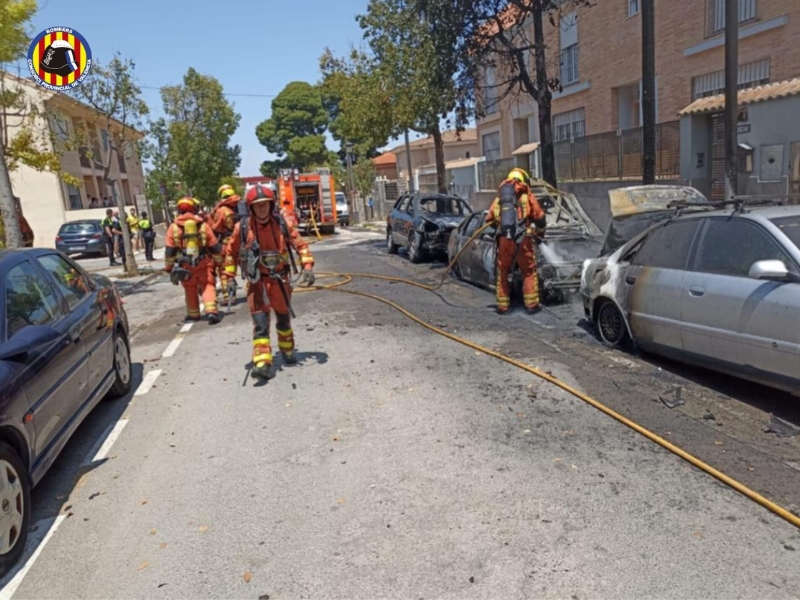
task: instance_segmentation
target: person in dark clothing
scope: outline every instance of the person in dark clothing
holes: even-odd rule
[[[126,264],[126,256],[122,228],[123,226],[120,220],[118,211],[114,210],[112,220],[112,231],[114,235],[115,246],[123,266]]]
[[[146,212],[142,212],[140,220],[138,222],[139,231],[140,231],[144,242],[146,259],[148,261],[154,261],[153,253],[156,234],[151,221],[149,220]]]
[[[110,266],[114,266],[118,265],[115,258],[115,248],[114,225],[113,213],[112,209],[106,209],[106,216],[101,223],[104,234],[104,240],[108,257],[110,262]]]

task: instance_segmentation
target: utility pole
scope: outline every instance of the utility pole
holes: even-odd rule
[[[642,0],[642,99],[643,121],[643,185],[653,185],[656,180],[656,128],[657,124],[656,105],[655,58],[655,17],[654,0]]]
[[[725,110],[724,118],[725,126],[725,200],[732,200],[734,196],[738,195],[738,166],[737,162],[738,142],[737,124],[738,110],[738,0],[726,0],[725,5]]]
[[[346,142],[346,152],[347,166],[349,181],[350,200],[351,204],[350,209],[353,224],[359,224],[360,222],[359,214],[356,197],[356,193],[354,181],[352,156],[353,144],[350,142]]]
[[[409,191],[411,192],[415,191],[414,188],[414,180],[413,176],[411,154],[409,136],[409,132],[406,127],[404,134],[405,142],[405,146],[407,166],[409,186]]]

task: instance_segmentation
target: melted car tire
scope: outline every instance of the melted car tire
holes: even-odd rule
[[[624,318],[618,307],[611,300],[606,300],[600,306],[597,312],[596,324],[599,337],[603,344],[610,348],[619,348],[627,338],[627,331]]]
[[[423,262],[424,258],[424,252],[422,248],[422,235],[418,232],[414,231],[409,238],[408,253],[409,259],[411,263],[416,264]]]
[[[397,254],[399,247],[397,244],[395,244],[392,238],[392,233],[391,228],[387,228],[387,250],[389,254]]]
[[[30,525],[31,511],[31,486],[27,470],[17,453],[6,443],[0,442],[0,465],[6,463],[12,468],[20,483],[22,500],[22,519],[19,533],[11,549],[5,554],[0,555],[0,577],[6,575],[20,560],[24,551]]]

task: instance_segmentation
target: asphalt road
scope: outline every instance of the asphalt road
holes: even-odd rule
[[[572,396],[528,374],[421,328],[393,309],[371,300],[333,292],[297,293],[295,328],[301,365],[280,368],[276,378],[263,387],[247,379],[251,330],[246,305],[240,304],[217,326],[198,323],[182,334],[182,292],[161,279],[125,298],[134,329],[134,367],[139,396],[102,404],[81,427],[33,495],[34,525],[28,555],[39,552],[0,594],[16,598],[127,597],[170,598],[790,598],[800,596],[800,532],[781,519]],[[490,293],[453,282],[436,295],[398,283],[360,280],[347,287],[388,297],[435,325],[549,371],[788,507],[800,497],[799,439],[764,433],[771,409],[796,418],[780,394],[655,360],[606,351],[589,334],[576,306],[558,307],[532,318],[519,313],[501,318],[493,313]],[[387,257],[381,240],[367,234],[348,234],[313,247],[319,271],[371,272],[433,281],[442,270],[434,265],[411,266],[403,256]],[[687,404],[669,410],[657,396],[680,384]]]

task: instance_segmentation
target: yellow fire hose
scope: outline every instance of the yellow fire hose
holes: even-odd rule
[[[462,253],[474,239],[491,224],[487,223],[474,234],[449,264],[440,282],[434,286],[427,285],[411,280],[398,277],[358,273],[335,273],[327,272],[319,273],[319,278],[341,278],[342,280],[331,284],[295,288],[296,292],[322,291],[327,290],[368,298],[386,304],[421,326],[437,334],[482,353],[507,363],[549,382],[588,404],[703,471],[796,527],[800,529],[800,518],[789,511],[686,451],[600,402],[541,370],[434,326],[426,322],[398,304],[386,298],[362,291],[342,289],[342,287],[352,282],[354,278],[366,278],[403,283],[430,291],[439,290]]]
[[[313,210],[310,210],[310,216],[312,224],[318,240],[322,240],[322,236],[320,233],[316,223],[315,216],[314,217],[315,210],[311,209]]]

